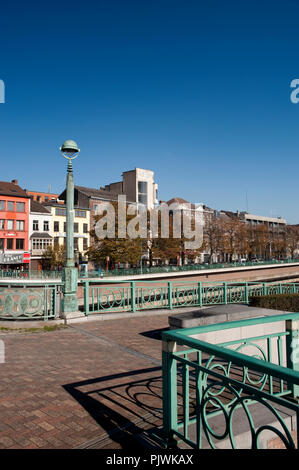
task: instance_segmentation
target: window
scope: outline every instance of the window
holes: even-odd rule
[[[7,219],[7,230],[13,230],[14,226],[14,221],[9,219],[8,221]]]
[[[36,238],[32,240],[32,249],[35,250],[43,250],[43,251],[47,249],[47,247],[52,245],[52,241],[51,239],[47,239],[41,238],[42,239]]]
[[[25,203],[23,202],[16,202],[16,211],[19,212],[24,212],[25,210]]]
[[[16,239],[16,249],[20,249],[23,250],[24,248],[24,239]]]
[[[0,238],[0,250],[4,250],[4,239],[2,238]]]
[[[78,250],[78,238],[76,237],[74,237],[74,250]]]
[[[78,233],[79,229],[78,226],[80,225],[78,223],[74,223],[74,233]]]
[[[75,211],[75,216],[78,217],[84,217],[82,218],[86,217],[86,211],[77,209]]]
[[[54,237],[54,246],[58,246],[59,244],[59,237]]]
[[[34,231],[38,231],[39,229],[39,224],[38,220],[33,220],[33,229]]]
[[[138,202],[146,205],[147,203],[147,182],[138,181]]]
[[[0,210],[3,211],[5,210],[5,201],[1,200],[0,203]]]
[[[95,213],[96,215],[99,208],[99,205],[98,204],[94,204],[93,207]]]
[[[83,227],[83,233],[88,233],[88,224],[85,224],[84,222]]]
[[[7,243],[6,241],[7,246],[7,250],[12,250],[13,248],[13,239],[7,239]]]
[[[36,199],[39,203],[41,201],[41,197],[39,194],[36,198]]]
[[[61,216],[65,216],[66,214],[66,209],[64,208],[56,208],[55,211],[55,215]]]
[[[83,238],[83,250],[87,250],[88,247],[87,240],[88,242],[87,238]]]
[[[0,219],[0,229],[2,229],[2,231],[5,227],[5,220],[4,219]]]
[[[63,227],[64,225],[64,227],[63,231],[66,232],[66,223],[65,221]]]
[[[48,196],[45,196],[45,201],[46,203],[49,199]]]
[[[24,231],[25,224],[23,220],[17,220],[16,223],[16,230],[23,231]]]
[[[14,211],[14,202],[10,201],[7,201],[7,211]]]
[[[54,221],[54,232],[59,232],[59,222],[58,221]]]
[[[43,226],[43,230],[45,231],[49,231],[49,221],[44,221]]]

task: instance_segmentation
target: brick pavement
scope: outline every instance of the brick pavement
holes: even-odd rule
[[[168,327],[168,315],[93,322],[86,324],[81,323],[56,331],[32,333],[7,332],[0,335],[5,344],[5,363],[1,364],[0,401],[0,449],[67,449],[86,446],[96,440],[98,447],[116,449],[139,445],[132,436],[147,428],[161,424],[161,396],[162,392],[161,371],[161,344],[158,331]]]

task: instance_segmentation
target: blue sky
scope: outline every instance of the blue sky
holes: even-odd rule
[[[17,179],[23,188],[44,191],[61,192],[65,185],[66,161],[60,156],[59,147],[68,138],[78,141],[81,152],[74,164],[75,183],[96,188],[120,179],[122,172],[138,167],[154,170],[159,189],[159,199],[165,200],[178,196],[193,202],[200,202],[220,210],[248,210],[259,215],[282,216],[290,223],[299,223],[299,104],[292,104],[290,82],[299,76],[299,32],[298,28],[299,4],[296,0],[262,1],[126,0],[62,2],[17,2],[1,5],[0,30],[0,79],[4,80],[6,88],[6,104],[0,104],[0,132],[1,180]]]

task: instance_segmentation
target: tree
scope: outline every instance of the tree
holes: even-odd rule
[[[120,262],[123,263],[137,264],[141,257],[140,237],[132,238],[129,237],[127,228],[129,223],[136,217],[136,214],[132,215],[128,215],[128,203],[125,208],[126,212],[125,227],[120,227],[125,229],[125,237],[118,237],[119,231],[119,224],[120,220],[119,215],[118,206],[116,202],[110,202],[110,210],[106,210],[104,209],[102,214],[95,217],[95,227],[89,232],[94,241],[94,242],[87,250],[88,259],[105,267],[108,257],[110,265],[115,265]],[[97,223],[101,224],[102,231],[107,233],[106,237],[102,238],[98,236],[99,232],[95,229]],[[138,231],[138,223],[135,230]]]
[[[286,247],[292,259],[293,257],[294,259],[295,253],[298,249],[299,241],[299,227],[297,226],[292,226],[288,225],[285,229],[285,243]]]
[[[212,263],[213,257],[214,255],[219,253],[219,252],[223,251],[223,224],[220,218],[213,214],[207,216],[205,221],[204,234],[205,247],[209,250],[209,263]]]
[[[63,245],[53,245],[55,246],[50,246],[44,251],[43,256],[43,264],[46,268],[51,269],[58,269],[63,267],[65,263],[66,257],[66,253],[65,246]]]

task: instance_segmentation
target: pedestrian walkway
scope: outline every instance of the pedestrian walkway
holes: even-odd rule
[[[0,401],[0,449],[65,449],[78,448],[127,449],[131,447],[137,448],[145,445],[134,437],[162,423],[161,331],[168,328],[168,314],[164,315],[110,320],[97,322],[71,324],[54,331],[27,332],[19,331],[2,331],[0,337],[5,346],[5,362],[1,364]]]

